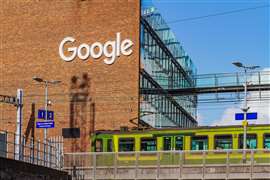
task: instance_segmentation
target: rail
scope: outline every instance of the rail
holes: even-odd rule
[[[55,169],[61,169],[63,162],[63,141],[62,137],[54,137],[44,140],[35,139],[32,137],[28,138],[24,135],[20,136],[16,133],[5,131],[0,131],[0,157],[5,158],[17,160],[25,162],[42,166],[49,167]],[[17,142],[16,139],[21,139]],[[22,143],[15,143],[20,142]]]
[[[239,86],[244,84],[245,82],[245,73],[243,72],[239,72],[235,73],[229,73],[209,74],[205,74],[193,76],[196,81],[196,86],[197,88],[202,87],[213,87],[232,86]],[[251,72],[247,72],[247,78],[250,85],[257,85],[270,84],[270,71],[253,71]]]
[[[253,150],[220,150],[198,151],[182,151],[132,152],[110,152],[76,153],[68,153],[64,154],[64,169],[70,172],[71,175],[77,179],[133,179],[138,179],[142,178],[151,179],[163,179],[162,176],[174,179],[185,179],[184,176],[193,176],[198,175],[192,171],[197,171],[200,176],[201,180],[217,168],[220,174],[225,176],[228,178],[232,174],[241,173],[243,174],[248,173],[248,177],[252,174],[265,173],[260,171],[266,171],[267,168],[270,169],[270,149],[255,149]],[[238,167],[239,171],[235,172]],[[262,170],[258,166],[263,167]]]

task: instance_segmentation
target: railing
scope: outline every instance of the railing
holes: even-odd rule
[[[239,73],[230,73],[210,74],[205,74],[194,76],[194,78],[196,81],[196,86],[197,88],[202,87],[213,87],[232,86],[242,86],[245,82],[245,73],[241,72],[237,72]],[[246,75],[247,75],[247,79],[249,82],[249,84],[256,85],[270,84],[270,71],[260,71],[256,72],[248,72]]]
[[[63,141],[62,137],[53,137],[43,141],[31,137],[27,139],[23,134],[21,137],[17,134],[12,132],[4,131],[0,131],[0,157],[22,161],[33,164],[39,165],[56,169],[61,169],[63,162]]]
[[[260,150],[222,150],[200,151],[175,151],[141,152],[120,152],[116,153],[112,152],[82,153],[70,153],[64,154],[64,169],[70,172],[71,175],[76,179],[97,179],[101,178],[106,179],[127,179],[125,178],[134,179],[144,178],[149,179],[156,178],[156,179],[169,177],[173,179],[182,179],[178,176],[184,176],[188,174],[190,176],[200,175],[204,177],[211,171],[216,171],[215,168],[219,168],[219,173],[227,177],[231,174],[242,173],[254,174],[261,173],[257,166],[263,166],[265,171],[265,166],[270,169],[270,149],[262,149]],[[214,169],[210,170],[206,168],[213,167]],[[195,171],[198,171],[196,175]]]

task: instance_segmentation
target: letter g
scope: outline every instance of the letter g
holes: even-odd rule
[[[61,42],[59,46],[59,54],[60,56],[63,60],[68,62],[69,61],[75,60],[73,59],[76,57],[77,53],[77,48],[75,47],[70,47],[66,50],[69,52],[72,52],[70,56],[65,56],[64,52],[64,48],[63,50],[65,43],[69,42],[73,42],[76,40],[72,37],[67,37],[65,38],[61,41]]]

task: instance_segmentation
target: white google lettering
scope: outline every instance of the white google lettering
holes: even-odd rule
[[[63,60],[68,62],[73,60],[77,57],[82,60],[85,60],[92,56],[93,59],[97,59],[99,58],[103,55],[103,53],[106,58],[103,60],[105,64],[109,65],[114,63],[117,57],[118,57],[122,54],[126,56],[127,56],[131,55],[133,51],[131,48],[133,46],[133,42],[129,39],[124,39],[121,43],[121,33],[117,32],[119,33],[116,33],[116,40],[114,41],[108,41],[104,43],[104,45],[99,42],[96,42],[91,45],[91,44],[82,43],[77,47],[73,47],[72,45],[76,40],[72,37],[67,37],[62,40],[59,46],[59,54],[60,56]],[[69,47],[65,50],[70,53],[68,54],[70,55],[65,55],[65,51],[64,46],[67,44],[71,44],[71,47]]]

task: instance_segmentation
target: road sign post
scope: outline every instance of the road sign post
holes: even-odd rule
[[[18,89],[17,92],[17,117],[16,126],[16,130],[15,137],[16,135],[15,142],[15,158],[16,160],[20,160],[21,159],[22,151],[22,146],[21,148],[22,140],[22,115],[23,99],[23,91],[22,89]]]

